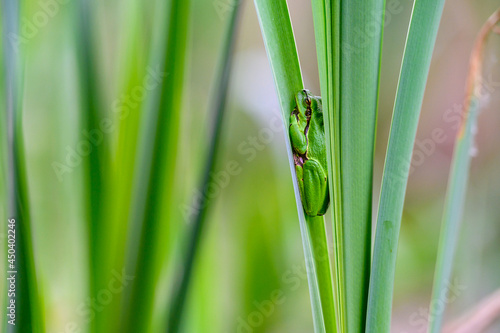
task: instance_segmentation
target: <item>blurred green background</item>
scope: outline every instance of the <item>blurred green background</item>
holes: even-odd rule
[[[312,320],[299,227],[278,104],[253,2],[244,1],[224,123],[221,152],[213,178],[218,180],[195,268],[186,311],[184,332],[312,332]],[[26,44],[23,99],[24,125],[35,254],[39,281],[44,303],[47,332],[65,333],[69,322],[83,329],[87,326],[77,309],[87,298],[87,277],[88,261],[83,200],[84,175],[80,165],[58,179],[52,163],[63,161],[68,151],[76,146],[80,139],[79,106],[74,24],[75,5],[70,1],[61,5],[46,24],[37,27]],[[408,187],[399,245],[392,331],[398,333],[425,332],[444,196],[455,135],[464,94],[469,57],[475,36],[483,23],[498,5],[497,1],[454,0],[446,3],[430,71]],[[214,84],[224,30],[234,0],[192,0],[192,18],[188,44],[187,71],[179,131],[178,156],[169,162],[165,172],[175,174],[176,203],[163,221],[167,225],[162,245],[167,249],[156,290],[152,331],[160,333],[173,282],[178,273],[188,222],[186,211],[193,204],[207,148],[209,131],[213,119],[209,109],[216,88]],[[479,123],[467,202],[455,267],[456,296],[448,305],[446,319],[457,317],[500,286],[500,155],[498,149],[500,138],[500,76],[499,65],[500,37],[494,36],[486,52],[485,81],[490,82]],[[108,0],[93,2],[99,86],[106,112],[113,118],[113,105],[128,88],[123,67],[136,66],[138,83],[144,77],[154,32],[161,16],[155,10],[158,1]],[[374,201],[376,206],[395,93],[412,1],[386,0],[391,6],[386,15],[376,151]],[[319,87],[311,10],[309,1],[288,1],[306,87],[319,95]],[[21,21],[27,24],[43,7],[43,1],[28,0]],[[6,193],[2,192],[0,211],[2,217],[1,242],[6,242]],[[118,127],[110,133],[110,150],[116,154],[121,131]],[[119,243],[109,242],[109,251],[118,257],[126,251]],[[115,225],[114,232],[126,235],[128,221]],[[227,170],[236,164],[237,173],[226,178]],[[6,255],[1,255],[0,265],[6,268]],[[130,131],[124,135],[131,135],[131,152],[136,141]],[[1,292],[5,294],[5,279],[0,279]],[[132,28],[130,16],[138,15]],[[117,163],[115,171],[128,167]],[[489,332],[499,332],[499,324]]]

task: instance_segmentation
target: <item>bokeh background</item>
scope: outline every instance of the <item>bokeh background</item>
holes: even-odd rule
[[[238,173],[222,183],[212,201],[186,309],[186,332],[312,332],[312,320],[298,220],[277,99],[253,2],[246,0],[243,4],[220,154],[217,169],[221,173],[234,160],[240,166]],[[73,148],[79,139],[78,93],[74,33],[71,29],[75,7],[69,2],[30,38],[27,44],[23,105],[28,174],[33,220],[35,257],[44,301],[47,332],[64,332],[68,321],[86,327],[75,309],[86,299],[88,262],[82,197],[84,177],[81,168],[77,167],[60,181],[53,170],[52,162],[63,160],[68,146]],[[453,0],[446,3],[435,49],[423,105],[405,204],[398,255],[392,331],[398,333],[425,331],[444,198],[455,136],[465,89],[469,57],[475,37],[483,23],[498,6],[498,0]],[[500,36],[491,37],[486,54],[485,79],[489,82],[479,122],[464,219],[455,262],[454,293],[447,305],[446,320],[456,318],[500,286],[500,130]],[[164,172],[175,173],[178,198],[176,218],[164,222],[173,225],[165,239],[169,251],[164,264],[161,282],[157,285],[156,317],[164,315],[174,279],[179,268],[188,222],[185,211],[195,197],[205,155],[212,118],[209,112],[215,88],[214,82],[221,51],[223,31],[229,17],[227,7],[233,0],[193,0],[184,102],[180,124],[179,155]],[[412,1],[404,0],[386,0],[397,9],[386,13],[374,178],[374,213],[376,207],[397,82]],[[93,2],[96,23],[99,78],[105,104],[110,106],[120,95],[123,83],[121,69],[126,59],[128,31],[127,18],[132,1],[108,0]],[[312,16],[309,1],[288,1],[306,88],[319,95],[319,87]],[[155,1],[143,1],[140,39],[136,48],[149,49],[155,24]],[[27,20],[42,6],[35,1],[28,1]],[[1,216],[5,215],[6,193],[2,193]],[[111,150],[118,134],[113,132]],[[2,254],[0,264],[5,268],[5,258]],[[499,332],[499,324],[489,332]],[[121,232],[128,227],[124,220]],[[5,293],[3,277],[0,286]]]

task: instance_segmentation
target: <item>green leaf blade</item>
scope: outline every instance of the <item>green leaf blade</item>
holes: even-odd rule
[[[173,202],[175,198],[175,172],[166,173],[165,170],[171,166],[170,161],[177,159],[181,114],[183,110],[184,86],[188,35],[191,15],[191,1],[171,0],[157,3],[157,14],[155,28],[156,37],[150,52],[151,66],[157,69],[162,78],[157,88],[148,94],[141,117],[132,199],[133,205],[129,219],[129,237],[127,259],[127,273],[135,277],[127,292],[121,314],[120,332],[140,332],[150,330],[156,298],[156,288],[165,259],[162,245],[164,241],[160,237],[168,235],[168,229],[174,227],[173,219],[163,214],[165,205],[170,208],[166,212],[172,214],[176,211]]]
[[[16,301],[14,324],[8,323],[2,329],[10,333],[33,332],[41,333],[45,332],[45,325],[43,313],[43,299],[40,295],[40,291],[37,276],[31,224],[32,222],[29,195],[27,167],[24,139],[23,126],[22,90],[23,84],[23,66],[24,48],[12,43],[12,36],[18,36],[20,31],[21,5],[18,1],[4,0],[0,2],[3,38],[2,43],[2,57],[5,76],[3,84],[5,100],[5,113],[0,116],[4,117],[0,122],[6,131],[2,132],[5,136],[7,147],[6,157],[7,181],[6,191],[7,198],[6,209],[8,218],[7,223],[2,223],[7,235],[7,224],[13,220],[15,255],[14,261],[9,263],[9,267],[5,271],[8,279],[11,275],[15,276],[15,290],[14,295],[6,293],[5,306],[7,306],[7,302]],[[14,319],[7,316],[7,321]],[[13,274],[8,271],[17,272]]]
[[[275,1],[255,0],[255,4],[269,61],[271,65],[277,93],[281,108],[283,122],[286,135],[285,139],[294,188],[307,271],[308,281],[311,300],[315,332],[336,332],[335,318],[324,318],[323,308],[330,313],[333,296],[331,292],[331,283],[329,290],[319,290],[318,276],[322,287],[329,289],[326,282],[326,275],[319,276],[315,265],[319,252],[315,252],[312,244],[318,236],[316,231],[310,232],[301,202],[290,141],[288,136],[289,116],[295,105],[294,98],[295,94],[304,87],[293,33],[286,1],[282,0]],[[328,256],[328,249],[322,249],[322,256]],[[322,301],[320,295],[328,298]],[[320,270],[326,268],[322,266]]]
[[[343,255],[345,276],[346,326],[347,332],[364,332],[371,261],[372,180],[379,80],[381,49],[383,30],[384,1],[356,0],[342,2],[341,12],[340,67],[340,125],[342,204]],[[375,27],[374,33],[361,35],[361,32],[371,31]],[[359,41],[361,37],[366,38],[361,46]]]
[[[202,193],[207,193],[212,181],[211,175],[217,172],[216,165],[220,152],[221,140],[226,109],[226,103],[229,84],[237,33],[240,4],[237,4],[232,10],[229,21],[225,29],[223,42],[221,63],[216,83],[216,95],[212,109],[214,121],[211,131],[210,143],[202,177],[200,188]],[[182,266],[179,280],[174,290],[170,305],[167,327],[167,331],[174,333],[181,330],[184,311],[191,280],[193,280],[193,269],[200,250],[203,231],[207,222],[207,215],[213,200],[207,196],[203,196],[199,205],[202,208],[197,209],[191,218],[190,225],[188,247]]]
[[[312,217],[306,215],[306,221],[308,228],[310,242],[313,254],[315,270],[321,304],[321,310],[324,318],[325,332],[336,332],[337,330],[334,299],[333,296],[333,289],[331,267],[328,249],[328,245],[325,224],[324,217],[320,216]]]
[[[335,312],[337,324],[337,329],[341,332],[345,332],[345,294],[342,228],[342,199],[340,174],[340,90],[339,86],[340,78],[340,49],[339,45],[340,37],[340,11],[341,1],[312,0],[312,6],[318,63],[318,67],[323,107],[329,180],[329,188],[332,210],[334,254],[334,270]]]
[[[390,332],[390,327],[397,248],[405,195],[412,151],[416,133],[420,111],[435,41],[444,4],[444,0],[417,0],[414,5],[410,26],[407,38],[394,110],[384,170],[377,222],[371,277],[370,280],[366,332]]]

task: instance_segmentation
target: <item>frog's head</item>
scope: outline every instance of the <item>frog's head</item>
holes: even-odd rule
[[[304,129],[308,122],[308,120],[311,116],[311,109],[312,97],[309,91],[304,89],[299,91],[296,95],[295,98],[296,103],[296,107],[293,112],[297,119],[300,128]]]

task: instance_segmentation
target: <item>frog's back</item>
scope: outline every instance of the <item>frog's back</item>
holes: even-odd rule
[[[326,142],[324,126],[323,114],[320,110],[320,112],[313,112],[310,120],[308,132],[308,158],[313,158],[319,161],[322,165],[327,166],[326,149],[325,144]]]

